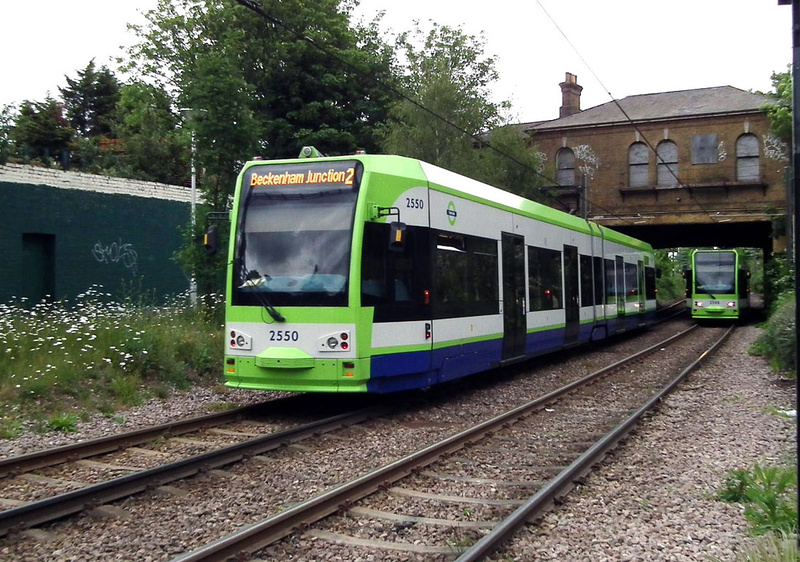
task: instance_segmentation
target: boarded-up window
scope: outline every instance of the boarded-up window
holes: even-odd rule
[[[692,164],[714,164],[718,162],[718,135],[714,134],[706,135],[694,135],[692,138]]]
[[[738,138],[736,144],[737,170],[737,181],[741,182],[750,181],[759,181],[760,177],[759,162],[759,153],[758,140],[756,136],[752,134],[745,134]]]
[[[629,152],[628,156],[629,164],[629,183],[630,187],[643,187],[649,185],[649,152],[645,143],[641,142],[636,142],[629,147]]]
[[[678,178],[678,152],[677,145],[671,141],[662,141],[657,147],[657,186],[662,187],[676,187],[679,185]]]
[[[561,148],[556,155],[557,175],[556,180],[558,185],[563,186],[576,186],[575,175],[575,159],[574,152],[568,148]]]

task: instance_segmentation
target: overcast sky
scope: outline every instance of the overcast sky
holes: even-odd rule
[[[726,85],[748,90],[771,90],[770,73],[785,70],[791,61],[791,6],[778,6],[778,0],[673,0],[669,2],[646,0],[494,0],[490,2],[457,2],[441,0],[362,0],[357,14],[369,19],[378,11],[385,10],[383,28],[388,32],[409,30],[416,18],[424,28],[429,20],[477,35],[484,33],[487,54],[495,55],[500,76],[495,101],[508,100],[513,104],[515,121],[523,122],[557,118],[561,99],[559,86],[568,71],[576,75],[583,88],[582,109],[631,95]],[[126,29],[126,22],[143,23],[140,11],[156,8],[157,0],[71,0],[41,0],[35,3],[5,2],[0,20],[0,52],[3,60],[0,84],[0,106],[25,100],[43,100],[48,93],[58,98],[58,87],[66,84],[65,75],[73,77],[94,58],[98,66],[105,64],[116,71],[112,58],[121,53],[119,46],[134,43],[134,38]]]

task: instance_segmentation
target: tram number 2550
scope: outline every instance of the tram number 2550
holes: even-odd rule
[[[295,330],[270,330],[269,335],[269,341],[290,341],[294,342],[298,341],[299,337],[299,332]]]
[[[424,209],[424,200],[419,198],[406,198],[406,207],[412,209]]]

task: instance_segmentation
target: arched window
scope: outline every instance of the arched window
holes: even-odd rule
[[[576,185],[575,174],[575,159],[574,152],[569,148],[561,148],[556,154],[556,162],[557,172],[556,181],[559,186],[572,186]]]
[[[667,140],[659,143],[656,149],[657,157],[657,187],[676,187],[679,185],[678,178],[678,150],[675,142]]]
[[[737,139],[736,146],[736,156],[737,160],[736,177],[738,182],[756,181],[760,181],[759,154],[758,138],[753,134],[744,134]]]
[[[649,152],[645,143],[641,142],[637,142],[630,145],[628,153],[629,177],[629,187],[643,187],[649,185]]]

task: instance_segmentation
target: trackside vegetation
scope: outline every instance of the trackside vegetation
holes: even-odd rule
[[[42,430],[74,431],[78,421],[96,413],[112,416],[120,408],[137,405],[152,397],[166,398],[174,389],[185,389],[194,384],[215,385],[219,377],[223,333],[219,298],[208,298],[198,307],[187,306],[186,295],[178,296],[167,306],[152,306],[143,299],[115,301],[99,287],[93,287],[70,302],[42,303],[32,305],[23,301],[0,306],[0,437],[13,437],[24,427]]]
[[[768,534],[776,534],[780,536],[796,535],[798,528],[797,493],[797,472],[794,466],[765,467],[756,464],[752,470],[739,469],[729,472],[723,487],[718,490],[718,498],[725,502],[738,503],[745,505],[744,516],[750,525],[751,534],[758,536]]]
[[[752,355],[767,357],[773,369],[792,379],[796,376],[795,324],[796,296],[794,290],[794,277],[792,269],[785,257],[777,257],[764,266],[768,268],[765,277],[765,291],[775,296],[769,310],[769,316],[766,322],[762,325],[763,331],[760,337],[750,349]]]

